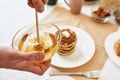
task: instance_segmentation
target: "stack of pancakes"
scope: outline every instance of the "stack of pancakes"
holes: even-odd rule
[[[77,39],[76,34],[75,32],[67,28],[66,29],[62,29],[61,31],[62,33],[62,37],[59,49],[58,50],[58,54],[63,55],[61,56],[66,56],[72,54],[75,49]]]

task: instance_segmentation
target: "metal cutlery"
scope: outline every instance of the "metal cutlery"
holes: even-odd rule
[[[101,72],[101,70],[97,70],[84,72],[61,72],[57,70],[51,70],[49,74],[50,76],[54,76],[61,75],[61,76],[65,75],[69,75],[74,76],[72,75],[77,76],[84,76],[88,78],[98,78]]]

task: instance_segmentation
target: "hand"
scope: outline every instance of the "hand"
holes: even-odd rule
[[[48,69],[50,65],[50,61],[42,63],[38,66],[31,63],[34,61],[41,60],[44,58],[43,54],[37,51],[33,52],[25,53],[14,50],[12,48],[4,47],[0,47],[0,68],[6,68],[20,70],[31,72],[36,74],[41,75]]]
[[[39,12],[43,12],[44,10],[44,5],[49,1],[47,0],[28,0],[28,5],[33,8],[34,8]]]

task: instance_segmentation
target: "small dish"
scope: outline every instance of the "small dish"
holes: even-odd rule
[[[91,18],[95,21],[102,23],[106,23],[109,22],[111,14],[109,10],[105,10],[103,7],[99,7],[96,9],[92,10],[91,14]]]
[[[93,20],[101,23],[105,23],[109,22],[110,18],[110,16],[103,18],[102,18],[95,16],[92,12],[92,18]]]

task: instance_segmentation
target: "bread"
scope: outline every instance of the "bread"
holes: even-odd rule
[[[66,29],[62,29],[61,31],[62,33],[62,37],[61,41],[60,46],[57,52],[58,52],[58,54],[62,56],[66,56],[72,54],[74,52],[76,44],[77,39],[76,34],[75,32],[67,28]]]
[[[115,51],[118,57],[119,55],[120,57],[120,41],[119,39],[116,43],[115,41]]]
[[[108,16],[110,16],[110,11],[103,10],[105,9],[103,7],[99,7],[97,10],[93,11],[93,16],[97,17],[98,18],[104,18]]]

